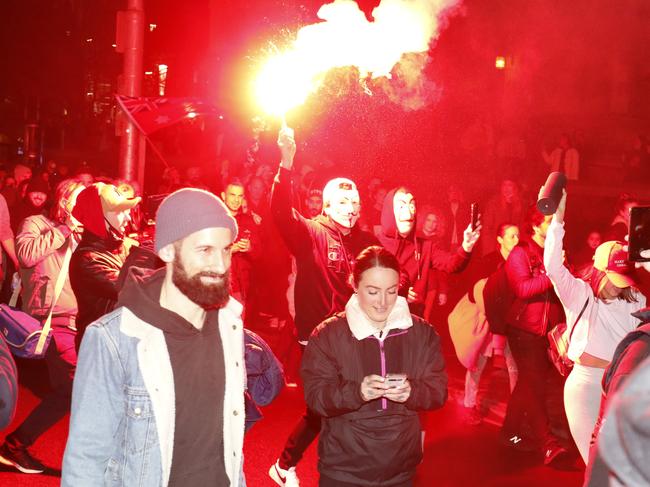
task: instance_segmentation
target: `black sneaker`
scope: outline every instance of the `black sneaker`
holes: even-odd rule
[[[568,449],[560,445],[550,445],[545,450],[544,465],[553,468],[564,470],[569,469],[575,460],[575,455],[571,453]]]
[[[531,443],[528,439],[522,437],[516,434],[512,435],[507,435],[501,434],[499,438],[500,442],[503,446],[516,451],[524,453],[529,453],[539,451],[539,448]]]
[[[31,474],[43,473],[46,467],[36,459],[32,457],[26,448],[16,448],[4,443],[0,448],[0,463],[14,467],[22,473]]]

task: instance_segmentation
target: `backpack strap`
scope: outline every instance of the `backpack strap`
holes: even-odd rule
[[[571,339],[577,323],[580,319],[585,311],[589,301],[589,297],[588,297],[585,302],[585,303],[582,308],[571,329],[571,331],[569,337],[569,343]]]
[[[11,307],[16,307],[17,301],[22,289],[22,282],[19,278],[16,283],[16,285],[13,291],[8,304]]]
[[[67,275],[72,253],[72,235],[67,243],[66,252],[55,284],[53,300],[47,317],[44,323],[35,351],[35,355],[40,355],[43,351],[48,334],[49,335],[54,307],[60,296],[64,286]]]

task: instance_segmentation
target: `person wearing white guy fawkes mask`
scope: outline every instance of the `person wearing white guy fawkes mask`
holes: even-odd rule
[[[356,225],[361,209],[359,194],[355,183],[347,178],[336,178],[328,182],[323,191],[323,214],[311,219],[304,218],[291,204],[293,200],[292,189],[293,164],[296,151],[293,129],[283,128],[279,134],[278,142],[282,159],[273,186],[271,198],[271,211],[278,230],[296,261],[295,304],[295,324],[300,344],[305,346],[313,329],[327,317],[343,310],[353,291],[348,279],[354,259],[364,248],[379,243],[372,234],[360,230]],[[304,452],[320,432],[320,417],[308,410],[290,436],[279,459],[269,470],[269,475],[279,485],[292,487],[299,484],[295,469]]]

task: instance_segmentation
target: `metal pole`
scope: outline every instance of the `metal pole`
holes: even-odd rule
[[[144,175],[146,152],[147,147],[146,142],[147,137],[143,134],[140,134],[139,141],[139,152],[137,176],[137,181],[140,187],[140,191],[144,194],[145,193],[144,180]]]
[[[165,168],[169,169],[171,167],[164,157],[163,156],[158,148],[153,143],[149,137],[145,136],[144,135],[144,140],[149,143],[149,146],[153,151],[162,163],[164,164]]]
[[[118,13],[118,50],[124,53],[122,84],[118,89],[118,93],[129,96],[140,96],[142,87],[144,22],[144,0],[128,0],[128,10]],[[124,130],[121,136],[119,168],[119,174],[120,178],[132,180],[136,179],[136,162],[138,158],[138,148],[139,134],[137,128],[128,120],[124,125]],[[124,39],[120,39],[120,31]]]

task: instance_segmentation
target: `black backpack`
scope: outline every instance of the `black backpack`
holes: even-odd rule
[[[502,265],[488,277],[485,286],[483,290],[483,294],[486,318],[491,332],[495,334],[505,335],[508,328],[508,317],[516,298],[510,287],[505,269],[505,265]]]

